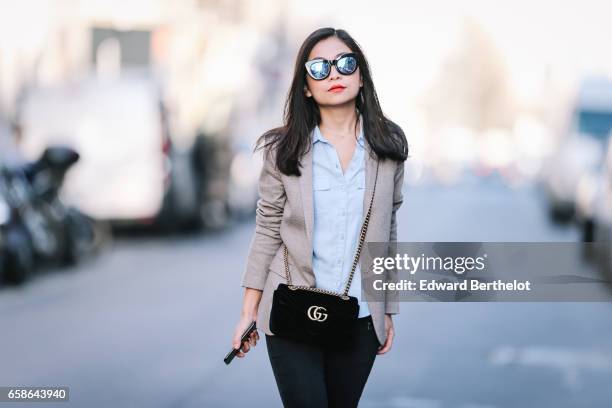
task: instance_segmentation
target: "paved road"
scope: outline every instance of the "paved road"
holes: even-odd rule
[[[239,282],[254,224],[245,222],[222,233],[179,237],[120,238],[101,256],[76,269],[44,275],[18,290],[0,289],[0,385],[70,385],[71,401],[65,406],[84,407],[281,407],[263,339],[245,359],[236,359],[228,368],[221,360],[230,347],[230,336],[240,310],[241,293]],[[465,408],[520,407],[612,407],[612,303],[402,303],[400,315],[395,319],[397,338],[392,352],[377,359],[362,399],[361,407]],[[532,186],[513,191],[493,181],[450,187],[405,187],[405,204],[399,212],[399,241],[570,241],[578,239],[577,230],[549,225],[540,196]]]

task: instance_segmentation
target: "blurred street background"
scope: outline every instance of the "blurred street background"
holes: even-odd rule
[[[245,357],[224,365],[243,296],[240,280],[254,226],[261,156],[252,152],[256,137],[280,124],[297,50],[308,34],[324,25],[345,29],[358,41],[368,58],[384,113],[405,130],[411,152],[405,166],[404,203],[398,214],[398,241],[574,242],[586,249],[578,263],[612,280],[612,145],[612,54],[608,53],[612,7],[604,1],[390,1],[376,2],[338,0],[334,2],[221,0],[25,0],[18,2],[0,1],[0,374],[0,386],[70,386],[70,407],[282,407],[261,331],[259,344]],[[390,353],[378,357],[360,403],[360,407],[463,408],[541,407],[612,407],[612,303],[491,303],[402,303],[395,319],[396,339]],[[589,242],[605,243],[593,252]]]

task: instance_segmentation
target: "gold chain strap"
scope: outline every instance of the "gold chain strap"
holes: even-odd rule
[[[349,299],[348,293],[359,259],[364,242],[369,222],[376,188],[379,164],[377,159],[376,174],[372,194],[366,216],[361,228],[359,242],[352,266],[351,272],[348,279],[344,292],[342,293],[319,288],[300,285],[292,285],[289,272],[288,257],[288,250],[286,245],[284,243],[284,263],[287,282],[288,287],[293,290],[301,289],[334,296],[337,296],[345,300]]]

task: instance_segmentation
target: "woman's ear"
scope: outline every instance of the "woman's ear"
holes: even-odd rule
[[[307,86],[304,86],[304,92],[307,97],[311,97],[312,95],[313,94],[309,91]]]

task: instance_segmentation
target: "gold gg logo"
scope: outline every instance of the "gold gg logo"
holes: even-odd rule
[[[326,311],[325,307],[319,306],[312,306],[308,309],[307,314],[309,318],[310,319],[314,321],[322,322],[326,320],[328,315],[325,313],[321,313]]]

